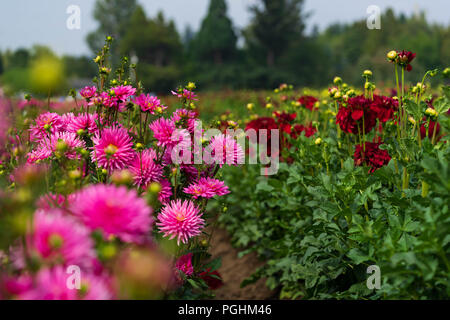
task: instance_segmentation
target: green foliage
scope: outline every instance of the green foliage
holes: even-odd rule
[[[308,139],[303,134],[296,139],[289,138],[290,146],[280,152],[286,162],[281,162],[278,173],[270,176],[261,176],[261,165],[246,165],[242,168],[226,168],[224,177],[232,192],[226,199],[228,210],[219,220],[232,237],[233,245],[242,248],[241,255],[255,251],[266,263],[241,285],[244,286],[265,277],[267,286],[272,289],[280,289],[280,298],[298,299],[447,299],[450,294],[450,235],[449,195],[450,191],[450,149],[444,139],[432,144],[431,137],[423,139],[420,148],[415,137],[396,138],[395,127],[390,124],[384,126],[382,149],[388,150],[393,160],[370,174],[368,167],[354,166],[353,147],[357,137],[342,135],[328,117],[330,109],[322,111],[323,107],[310,115],[305,108],[297,115],[297,119],[317,115],[318,134]],[[447,113],[450,103],[446,86],[443,95],[434,102],[442,132],[448,132],[450,119]],[[421,120],[427,107],[423,101],[415,101],[410,97],[405,106],[406,111],[415,118]],[[377,265],[381,271],[381,289],[369,289],[367,283],[369,275],[367,267]]]

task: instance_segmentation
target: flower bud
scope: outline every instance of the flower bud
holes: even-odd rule
[[[394,61],[395,60],[397,56],[397,52],[393,50],[389,52],[388,51],[387,57],[390,61]]]
[[[111,180],[114,184],[119,185],[128,185],[132,183],[133,181],[133,177],[130,171],[126,169],[122,170],[114,171],[112,175],[111,176]]]
[[[340,85],[342,83],[342,79],[340,77],[336,76],[333,80],[333,83],[336,85]]]
[[[247,105],[247,109],[250,110],[252,110],[254,106],[254,104],[252,103],[248,103]]]
[[[444,69],[442,73],[445,79],[446,78],[450,78],[450,68],[448,67]]]
[[[191,91],[195,89],[196,89],[196,84],[193,82],[189,82],[186,87],[187,89]]]
[[[144,149],[144,145],[141,143],[136,143],[136,146],[135,147],[137,151],[142,151]]]
[[[428,116],[433,117],[437,117],[438,115],[435,109],[434,109],[430,107],[429,107],[425,110],[425,114]]]
[[[372,77],[372,71],[370,70],[364,70],[363,75],[363,77],[369,78]]]
[[[320,145],[322,143],[322,139],[320,137],[315,140],[315,145]]]
[[[68,172],[69,178],[72,178],[70,179],[75,180],[80,179],[82,174],[80,170],[76,169],[74,170],[72,170]]]
[[[266,106],[267,109],[270,109],[274,106],[270,103],[267,103]]]
[[[78,136],[82,136],[85,135],[86,131],[83,129],[79,129],[78,131],[77,129],[77,134]]]
[[[148,191],[151,193],[155,194],[159,194],[159,193],[162,189],[162,187],[160,183],[156,182],[152,182],[149,186]]]

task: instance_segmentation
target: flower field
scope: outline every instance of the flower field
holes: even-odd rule
[[[319,91],[282,84],[273,91],[233,91],[218,93],[196,93],[196,85],[192,81],[160,97],[147,92],[140,83],[136,66],[123,57],[120,68],[113,71],[107,56],[112,40],[110,36],[94,61],[99,70],[93,83],[78,91],[70,90],[71,99],[63,102],[26,96],[21,100],[0,97],[0,298],[6,299],[40,300],[90,299],[213,299],[215,290],[227,285],[221,277],[221,258],[210,254],[214,231],[226,229],[240,255],[255,254],[262,263],[241,283],[243,287],[262,279],[277,299],[447,299],[450,293],[450,227],[449,204],[450,176],[448,143],[450,94],[448,69],[427,71],[422,79],[409,79],[409,72],[414,66],[415,53],[407,51],[390,51],[385,64],[391,64],[395,87],[377,87],[371,70],[362,71],[361,87],[352,87],[338,76],[331,80],[329,88]]]

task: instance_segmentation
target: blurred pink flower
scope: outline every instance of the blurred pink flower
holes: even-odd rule
[[[123,186],[119,186],[98,184],[90,186],[77,193],[75,201],[71,204],[71,211],[83,221],[87,227],[93,230],[99,229],[107,239],[110,236],[116,236],[125,242],[141,243],[149,237],[153,221],[151,216],[152,210],[146,203],[144,199],[140,198],[135,190],[129,190]]]

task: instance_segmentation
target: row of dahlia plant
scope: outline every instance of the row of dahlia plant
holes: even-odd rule
[[[208,250],[213,228],[205,229],[213,217],[207,210],[208,200],[229,194],[229,188],[217,177],[223,164],[236,165],[242,161],[243,152],[232,137],[219,135],[200,142],[200,152],[208,148],[212,153],[234,148],[236,152],[219,163],[200,164],[178,163],[171,152],[181,143],[186,147],[193,147],[193,141],[184,139],[193,133],[197,119],[195,85],[191,83],[172,92],[179,98],[181,107],[170,114],[158,97],[145,93],[140,82],[132,81],[131,76],[137,80],[136,66],[129,64],[125,57],[113,77],[108,63],[108,51],[112,39],[108,37],[105,45],[94,60],[100,70],[94,86],[86,87],[78,93],[71,91],[75,105],[73,111],[64,113],[50,112],[51,104],[37,104],[30,96],[19,108],[2,98],[0,150],[1,179],[0,198],[0,297],[7,299],[63,299],[202,298],[211,296],[211,290],[222,286],[222,281],[217,270],[221,260],[211,260]]]
[[[428,71],[418,84],[408,85],[404,77],[412,67],[415,54],[404,51],[393,51],[388,54],[388,61],[394,64],[395,88],[383,91],[376,87],[371,70],[363,71],[363,90],[352,88],[339,77],[334,78],[327,97],[299,96],[290,86],[282,85],[260,106],[253,104],[248,105],[252,120],[247,123],[247,128],[280,129],[284,134],[279,138],[281,163],[277,175],[261,176],[259,166],[246,165],[238,171],[230,167],[225,170],[224,177],[232,192],[225,200],[229,211],[218,220],[229,230],[234,245],[242,248],[242,254],[255,251],[264,262],[242,286],[265,277],[267,286],[282,298],[295,299],[447,299],[450,294],[450,251],[448,197],[450,190],[450,149],[447,142],[447,134],[450,129],[449,107],[450,103],[449,69]],[[443,77],[444,84],[434,90],[427,81],[430,77]],[[374,269],[379,270],[379,286],[370,277]],[[265,109],[273,110],[273,117],[258,116]]]

